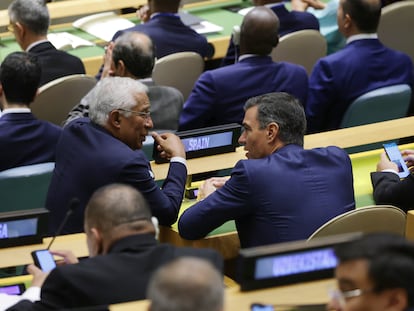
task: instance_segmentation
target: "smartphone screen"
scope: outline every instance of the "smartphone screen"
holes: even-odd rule
[[[254,304],[251,304],[251,311],[274,311],[274,309],[273,305],[268,305],[256,303],[252,303]]]
[[[48,272],[55,268],[56,266],[53,256],[48,250],[36,250],[38,251],[34,251],[31,253],[35,264],[37,266],[44,272]]]
[[[399,147],[394,143],[383,144],[386,153],[390,161],[394,162],[398,167],[398,175],[399,175],[401,179],[409,175],[409,170],[406,164],[401,155],[401,151],[397,148]]]

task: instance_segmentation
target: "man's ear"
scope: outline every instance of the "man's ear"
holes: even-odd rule
[[[126,77],[128,73],[128,71],[123,60],[119,60],[117,64],[116,65],[116,72],[118,76],[122,77]]]
[[[24,26],[21,23],[17,22],[15,24],[15,33],[17,33],[20,38],[23,38],[26,32],[26,30]]]
[[[349,14],[345,14],[344,20],[344,24],[343,24],[345,29],[349,29],[352,25],[353,23],[352,19]]]
[[[103,243],[104,243],[102,235],[100,231],[96,228],[92,227],[90,230],[91,239],[93,244],[92,246],[92,250],[93,256],[99,255],[103,253],[104,246]]]
[[[120,121],[121,123],[120,112],[118,110],[115,110],[111,111],[108,117],[109,125],[110,123],[111,127],[118,129],[120,128]]]
[[[407,292],[405,289],[401,288],[393,288],[395,289],[391,289],[385,290],[387,295],[388,295],[388,310],[405,310],[409,308],[408,301]]]
[[[275,122],[271,122],[267,127],[267,139],[269,142],[273,141],[277,138],[279,130],[279,125]]]

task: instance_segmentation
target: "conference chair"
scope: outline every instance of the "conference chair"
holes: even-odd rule
[[[300,30],[288,34],[281,37],[277,46],[272,50],[271,55],[274,62],[284,61],[304,66],[309,76],[315,64],[322,57],[326,56],[327,50],[327,43],[325,38],[321,35],[319,31],[313,30]]]
[[[309,240],[317,238],[347,233],[358,232],[366,233],[377,232],[385,232],[397,234],[403,236],[405,235],[406,213],[397,207],[390,205],[372,205],[369,206],[358,208],[340,215],[330,220],[317,229],[308,239]]]
[[[55,164],[53,161],[44,163],[22,166],[5,170],[0,172],[0,212],[32,209],[44,207],[47,193]]]
[[[44,85],[39,89],[39,93],[31,105],[31,109],[33,113],[37,118],[51,122],[60,126],[66,119],[68,114],[76,104],[78,104],[83,97],[96,85],[96,78],[82,74],[76,74],[59,78]]]
[[[204,60],[198,53],[192,52],[180,52],[165,56],[157,60],[154,66],[152,77],[154,82],[158,85],[162,85],[174,87],[180,91],[184,97],[184,101],[187,99],[194,85],[198,78],[204,70]]]
[[[344,128],[373,123],[406,117],[410,104],[412,90],[408,84],[400,84],[381,88],[365,93],[353,101],[346,111],[340,124],[340,128]],[[347,153],[352,153],[381,148],[383,142],[357,147],[347,149]]]
[[[414,63],[414,39],[411,31],[414,29],[414,1],[398,1],[386,6],[382,9],[381,16],[378,28],[378,36],[380,41],[385,45],[393,49],[401,51],[409,55]]]

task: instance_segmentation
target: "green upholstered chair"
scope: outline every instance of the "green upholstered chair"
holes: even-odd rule
[[[410,104],[412,90],[409,85],[405,84],[396,85],[379,88],[362,95],[353,101],[345,113],[341,122],[340,128],[344,128],[367,124],[395,119],[399,118],[406,117]],[[355,147],[346,149],[348,153],[352,153],[381,148],[383,142],[379,143],[371,144],[359,147]]]
[[[52,162],[22,166],[6,170],[0,172],[0,212],[31,209],[44,207],[48,189],[55,163],[53,162]]]
[[[340,215],[330,220],[317,229],[307,240],[323,237],[341,234],[356,232],[368,233],[375,232],[385,232],[397,234],[403,236],[405,235],[406,213],[397,207],[389,205],[373,205],[359,208]]]

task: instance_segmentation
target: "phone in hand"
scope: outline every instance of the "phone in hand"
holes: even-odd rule
[[[273,305],[262,304],[258,303],[252,303],[250,307],[250,310],[253,311],[273,311],[275,310],[273,306]]]
[[[40,268],[43,272],[48,272],[54,269],[56,266],[53,256],[47,249],[42,249],[44,250],[37,250],[32,252],[31,254],[34,262],[36,266]]]
[[[383,144],[384,149],[390,161],[394,162],[398,167],[398,174],[400,178],[404,178],[408,176],[410,172],[404,160],[401,155],[401,153],[396,143],[385,143],[387,144]]]

